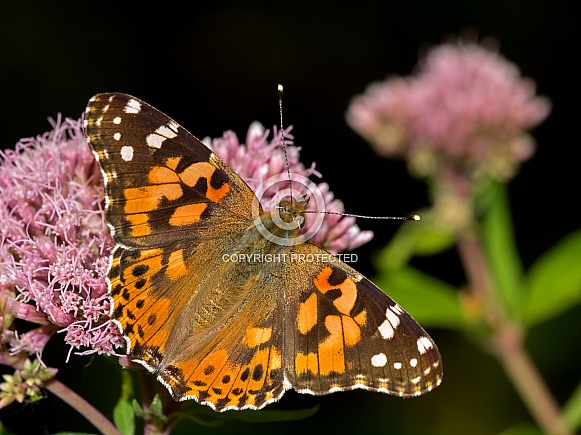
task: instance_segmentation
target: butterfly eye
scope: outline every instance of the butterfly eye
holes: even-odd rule
[[[300,229],[304,222],[304,217],[295,206],[295,201],[291,202],[287,200],[284,200],[272,210],[271,215],[274,223],[280,228],[287,230],[291,230]]]

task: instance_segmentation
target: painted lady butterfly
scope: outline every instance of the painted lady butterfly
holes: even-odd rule
[[[262,210],[254,193],[241,178],[208,148],[173,120],[137,98],[117,92],[91,97],[85,113],[85,134],[102,168],[106,186],[107,218],[116,243],[108,274],[113,316],[127,341],[127,356],[157,375],[176,400],[194,399],[217,410],[259,408],[279,399],[287,389],[318,395],[359,388],[405,397],[418,396],[438,386],[443,376],[440,354],[432,339],[401,307],[361,274],[315,245],[307,243],[286,243],[295,239],[307,205],[303,199],[283,199],[273,215]],[[224,262],[224,256],[232,253],[270,255],[279,261]],[[283,261],[303,258],[311,261]]]

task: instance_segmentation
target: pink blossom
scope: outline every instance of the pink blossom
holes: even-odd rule
[[[530,79],[522,78],[517,67],[496,53],[474,43],[443,44],[433,49],[420,61],[416,75],[407,78],[395,77],[370,85],[364,94],[354,98],[348,110],[347,119],[351,127],[369,141],[379,154],[390,156],[402,156],[407,159],[414,170],[421,175],[432,175],[444,165],[454,165],[476,173],[486,173],[498,179],[511,178],[520,163],[532,155],[535,147],[534,140],[527,132],[547,117],[550,110],[548,99],[535,96],[535,83]]]
[[[113,245],[103,214],[103,189],[99,170],[84,138],[80,121],[69,119],[62,121],[59,116],[53,123],[54,130],[39,137],[20,140],[15,149],[0,152],[0,271],[5,291],[16,292],[9,312],[19,318],[44,325],[19,337],[17,331],[10,343],[12,353],[22,351],[40,355],[48,339],[58,330],[64,334],[64,340],[76,350],[112,354],[125,344],[117,328],[105,328],[110,333],[105,337],[94,327],[111,324],[110,309],[105,281],[107,258]],[[82,341],[77,338],[79,329],[84,331]]]

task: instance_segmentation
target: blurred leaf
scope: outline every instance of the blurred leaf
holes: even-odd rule
[[[492,274],[495,281],[497,292],[501,300],[513,316],[520,318],[521,314],[521,299],[523,291],[523,269],[515,242],[507,190],[504,185],[496,183],[490,185],[486,192],[489,202],[483,221],[483,236],[488,259]]]
[[[512,427],[511,428],[500,433],[500,435],[543,435],[543,432],[531,423],[522,423]]]
[[[163,408],[163,404],[161,398],[159,394],[155,394],[149,408],[152,415],[156,418],[163,422],[167,422],[168,421],[168,417],[164,415]]]
[[[121,394],[119,399],[113,410],[113,421],[118,430],[124,435],[133,435],[135,432],[135,414],[131,400],[133,396],[133,390],[132,377],[130,371],[121,371]]]
[[[467,325],[464,317],[456,289],[444,282],[432,276],[423,273],[413,267],[408,267],[401,269],[382,273],[373,281],[395,300],[419,322],[424,326],[431,327],[441,327],[462,329]]]
[[[437,254],[447,249],[453,245],[454,241],[452,235],[446,232],[434,222],[429,211],[425,211],[418,214],[422,217],[420,221],[408,221],[404,222],[386,247],[380,253],[377,266],[381,270],[391,270],[400,268],[408,263],[411,257],[415,255],[421,255],[425,256]]]
[[[0,435],[12,435],[15,433],[10,431],[4,427],[1,420],[0,421]]]
[[[133,435],[135,432],[135,415],[133,411],[133,406],[128,400],[120,399],[115,406],[113,412],[113,420],[116,427],[121,433],[123,435]]]
[[[563,413],[567,426],[573,431],[578,431],[581,427],[581,384],[579,384],[569,399],[568,399],[563,408]]]
[[[565,237],[533,264],[528,275],[528,292],[525,307],[525,321],[528,326],[548,319],[560,313],[575,304],[581,302],[581,231],[577,231]]]

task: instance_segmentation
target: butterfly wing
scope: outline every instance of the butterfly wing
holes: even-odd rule
[[[249,301],[235,300],[238,292],[244,292],[244,270],[237,270],[222,261],[223,255],[232,252],[234,242],[241,239],[251,220],[254,194],[240,178],[202,143],[173,120],[144,102],[125,94],[98,94],[91,99],[85,113],[85,134],[101,166],[106,185],[107,219],[117,244],[112,254],[108,278],[113,303],[112,314],[128,343],[128,356],[159,376],[176,400],[194,398],[220,409],[263,401],[282,394],[282,371],[274,368],[280,365],[280,352],[272,352],[270,344],[282,340],[282,332],[271,325],[276,304],[274,300],[262,310],[251,309],[243,316],[233,315]],[[257,388],[260,373],[270,380],[267,386]],[[253,371],[249,379],[244,371],[250,365]],[[240,341],[240,331],[246,331],[247,339]],[[228,327],[231,318],[238,319]]]
[[[371,282],[346,264],[333,257],[325,251],[311,244],[302,244],[294,248],[295,258],[304,258],[300,273],[286,287],[286,299],[296,301],[287,305],[290,311],[286,318],[284,353],[285,373],[294,389],[300,392],[320,394],[357,388],[383,392],[404,397],[416,396],[435,388],[442,380],[442,367],[440,354],[434,342],[415,320],[396,303]]]
[[[130,248],[150,248],[194,243],[197,237],[204,238],[227,234],[234,231],[235,227],[251,218],[251,208],[254,195],[242,179],[195,137],[166,115],[137,98],[117,93],[97,94],[90,100],[85,112],[85,134],[101,166],[106,185],[107,203],[107,218],[117,242]]]

